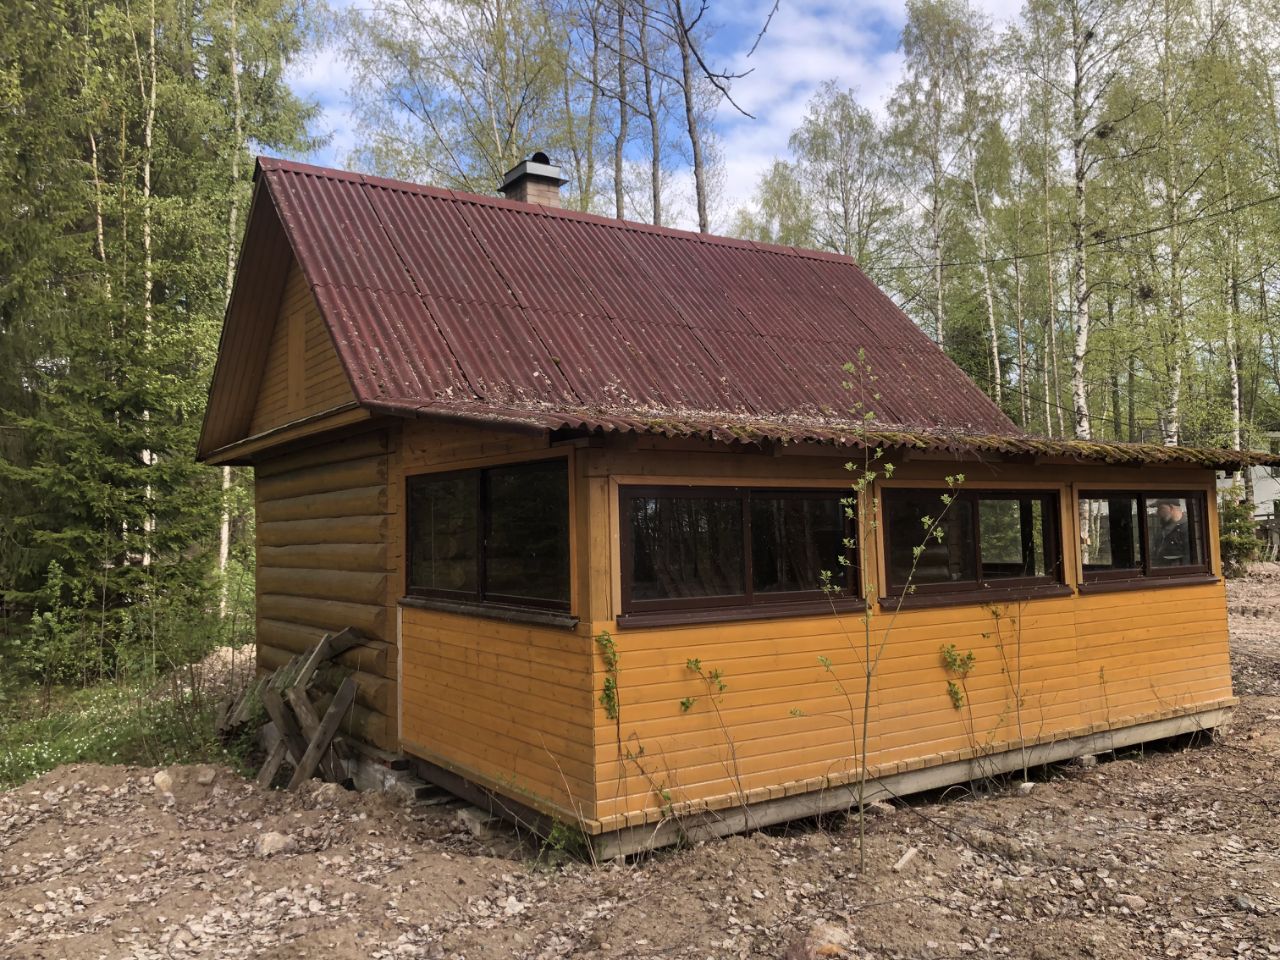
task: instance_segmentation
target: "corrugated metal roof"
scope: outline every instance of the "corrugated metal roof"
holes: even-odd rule
[[[814,416],[843,420],[853,399],[843,387],[843,364],[865,351],[879,375],[871,408],[885,425],[982,433],[1016,434],[1015,426],[849,259],[615,220],[263,158],[258,167],[361,402],[386,407],[406,403],[419,407],[465,404],[543,413],[550,409],[589,410],[642,423],[677,413],[697,419]]]
[[[516,428],[584,433],[631,432],[754,443],[813,441],[853,446],[926,447],[962,456],[1063,456],[1105,463],[1187,463],[1227,467],[1280,458],[1232,451],[1037,439],[1026,436],[846,257],[662,228],[264,158],[259,160],[254,204],[227,331],[262,327],[240,302],[279,266],[249,241],[279,224],[314,293],[358,402],[378,412],[499,423]],[[206,418],[200,456],[229,442],[232,421],[244,405],[221,400],[222,351],[209,405],[228,404],[226,416]],[[862,351],[876,376],[863,401],[877,415],[869,425],[850,409],[857,397],[844,388],[844,366]],[[223,331],[224,351],[240,342]]]

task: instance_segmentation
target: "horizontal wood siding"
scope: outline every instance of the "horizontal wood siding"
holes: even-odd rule
[[[545,812],[587,818],[594,817],[595,778],[592,641],[584,626],[576,630],[517,625],[404,605],[400,611],[403,652],[401,735],[403,749]],[[546,436],[490,429],[406,423],[395,463],[395,496],[403,499],[404,477],[423,472],[462,469],[542,457],[549,454]],[[404,590],[403,512],[396,519],[396,588]],[[577,518],[573,529],[583,529]]]
[[[513,625],[405,606],[402,610],[403,675],[402,736],[406,749],[538,809],[576,811],[587,817],[593,816],[595,795],[594,777],[591,639],[567,630]]]
[[[1079,650],[1079,692],[1083,722],[1106,728],[1145,716],[1155,709],[1168,710],[1231,696],[1226,604],[1225,587],[1222,583],[1170,590],[1081,596],[1077,602],[1076,621]]]
[[[780,484],[847,483],[850,477],[838,459],[710,454],[693,444],[678,456],[642,444],[587,452],[591,569],[598,578],[608,569],[610,589],[591,585],[592,631],[609,630],[619,653],[620,722],[608,717],[598,701],[608,677],[597,654],[594,686],[600,829],[655,822],[670,814],[835,787],[857,778],[868,645],[860,613],[637,630],[617,628],[617,485],[642,479]],[[871,688],[867,750],[871,776],[997,752],[1206,707],[1231,698],[1223,586],[1216,584],[1054,598],[1010,604],[874,611],[868,654],[877,664]],[[899,465],[894,479],[941,484],[947,473],[965,472],[965,485],[1048,485],[1060,493],[1067,583],[1074,587],[1078,562],[1072,508],[1073,484],[1092,482],[1132,486],[1140,481],[1131,470],[909,462]],[[974,667],[963,680],[946,672],[941,649],[948,643],[974,655]],[[1212,476],[1206,471],[1173,471],[1159,478],[1168,484],[1212,491]],[[726,689],[715,693],[688,667],[691,658],[720,673]],[[883,580],[874,543],[862,556],[869,576]],[[947,689],[955,681],[963,701],[958,710]]]
[[[272,670],[315,644],[324,634],[350,626],[360,630],[370,641],[340,656],[337,667],[355,671],[357,702],[346,721],[347,731],[383,749],[396,749],[396,679],[398,674],[393,583],[395,571],[392,512],[397,504],[390,482],[390,467],[398,431],[396,424],[388,428],[315,445],[298,452],[261,461],[256,471],[257,547],[257,636],[259,665]],[[339,679],[339,670],[320,677],[322,685]]]
[[[251,436],[319,412],[332,409],[354,399],[349,383],[317,305],[297,262],[293,261],[290,266],[278,316],[269,343],[256,403],[249,430]]]
[[[639,481],[845,487],[852,478],[842,456],[727,454],[702,445],[631,438],[577,450],[573,458],[573,613],[582,620],[576,630],[530,627],[401,605],[401,742],[403,748],[538,809],[583,817],[595,831],[658,821],[668,815],[821,789],[846,789],[861,764],[866,639],[859,613],[619,630],[618,485]],[[869,656],[877,660],[868,709],[868,767],[874,777],[1205,708],[1230,699],[1223,586],[1214,584],[988,604],[874,612]],[[394,569],[388,590],[403,587],[403,477],[548,455],[544,436],[410,423],[393,458],[386,516]],[[1131,470],[1020,464],[977,465],[913,458],[899,464],[894,480],[943,486],[947,473],[965,472],[965,486],[1039,487],[1059,493],[1066,585],[1076,587],[1078,562],[1073,497],[1078,484],[1136,485],[1139,476]],[[272,479],[282,502],[272,517],[268,540],[305,538],[315,517],[295,499],[308,494],[283,475]],[[376,485],[337,463],[323,468],[351,484],[343,518],[355,529],[376,513]],[[617,719],[600,703],[608,676],[596,638],[607,630],[617,647]],[[1140,481],[1211,491],[1209,472],[1175,469]],[[941,653],[947,643],[975,657],[968,677],[948,676]],[[867,577],[883,580],[877,544],[869,543],[862,556]],[[334,603],[380,588],[378,581],[352,581]],[[724,690],[709,686],[689,665],[691,659],[723,678]],[[955,681],[962,700],[958,709],[947,689]],[[296,553],[280,553],[281,569],[296,560]],[[326,550],[355,549],[341,540]],[[305,549],[267,545],[263,551]]]

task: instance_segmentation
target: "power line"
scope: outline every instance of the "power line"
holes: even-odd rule
[[[1085,250],[1092,250],[1109,245],[1152,235],[1175,228],[1234,214],[1241,211],[1280,200],[1280,193],[1274,193],[1223,210],[1209,211],[1168,223],[1124,234],[1088,241],[1083,245]],[[998,257],[945,261],[940,264],[931,261],[903,262],[887,265],[875,264],[875,270],[905,270],[946,268],[1004,264],[1032,260],[1069,253],[1073,250],[1073,245],[1021,254],[1014,254]]]

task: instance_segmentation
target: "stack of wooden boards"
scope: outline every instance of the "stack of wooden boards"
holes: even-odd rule
[[[282,764],[287,760],[294,769],[287,786],[293,791],[318,773],[327,781],[342,783],[349,779],[347,765],[349,750],[343,740],[336,735],[346,713],[352,708],[356,693],[356,680],[349,672],[340,680],[332,697],[314,698],[310,688],[321,671],[337,656],[366,641],[356,630],[348,628],[337,633],[327,634],[307,652],[297,655],[276,670],[261,674],[232,701],[225,705],[216,727],[219,734],[225,737],[233,735],[253,718],[255,704],[260,703],[278,734],[257,777],[260,786],[267,787],[274,782]]]

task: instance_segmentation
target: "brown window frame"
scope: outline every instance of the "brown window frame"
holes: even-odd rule
[[[414,474],[405,478],[405,596],[490,606],[569,612],[571,603],[572,587],[572,492],[567,458],[556,458],[513,462],[460,470]],[[566,506],[566,524],[563,532],[565,552],[569,567],[564,600],[550,600],[506,595],[487,591],[487,543],[491,532],[492,514],[488,504],[487,475],[495,471],[527,469],[549,464],[559,464],[565,472]],[[415,485],[462,477],[474,477],[476,504],[476,588],[472,591],[464,591],[422,587],[413,585],[412,540],[413,529],[412,492]]]
[[[622,605],[618,622],[676,623],[706,620],[813,614],[817,610],[831,610],[833,602],[839,610],[864,606],[858,587],[860,571],[856,516],[856,500],[849,488],[746,486],[714,486],[671,484],[621,485],[618,492],[621,593]],[[630,521],[630,500],[654,497],[697,497],[740,500],[743,518],[743,593],[718,597],[689,597],[635,601],[632,596],[634,569],[634,535]],[[844,523],[843,540],[853,542],[844,552],[850,563],[841,566],[845,572],[840,594],[830,595],[817,586],[814,590],[758,593],[754,590],[751,525],[751,498],[753,494],[774,499],[810,499],[831,497],[839,503]]]
[[[970,598],[977,594],[1026,592],[1034,596],[1037,591],[1059,589],[1065,586],[1060,493],[1055,489],[970,489],[952,490],[944,488],[902,486],[884,488],[881,493],[884,521],[885,599],[901,599],[905,596],[926,598]],[[904,583],[894,581],[892,567],[888,560],[894,532],[889,510],[890,502],[897,496],[937,495],[940,515],[943,508],[942,497],[949,494],[955,502],[970,501],[973,520],[972,557],[975,579],[938,583]],[[978,500],[1022,500],[1027,498],[1041,501],[1045,524],[1044,543],[1046,567],[1052,567],[1054,573],[1041,576],[983,578],[981,549],[981,513]]]
[[[1187,490],[1163,490],[1147,491],[1131,489],[1078,490],[1076,498],[1076,522],[1079,523],[1080,500],[1136,499],[1138,506],[1139,540],[1142,562],[1140,566],[1098,571],[1085,570],[1082,553],[1079,559],[1082,585],[1148,581],[1165,581],[1183,578],[1201,578],[1212,573],[1207,530],[1207,497],[1205,491]],[[1199,545],[1203,561],[1197,564],[1152,568],[1150,561],[1150,546],[1147,521],[1147,501],[1172,498],[1197,499],[1200,504],[1198,524],[1187,524],[1193,540]]]

